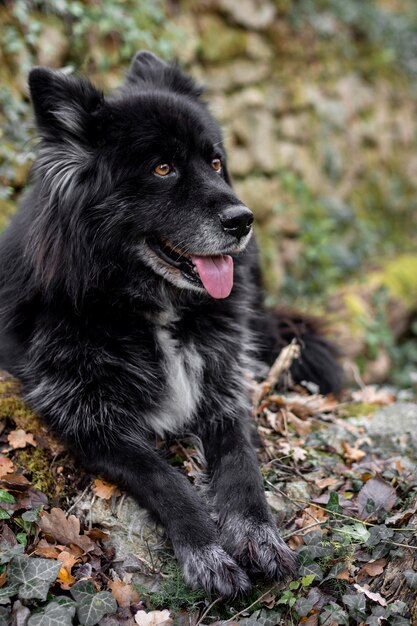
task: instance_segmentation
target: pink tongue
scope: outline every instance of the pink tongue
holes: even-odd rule
[[[233,261],[232,257],[228,255],[222,256],[205,257],[197,256],[191,256],[192,261],[196,267],[200,278],[207,292],[214,298],[219,299],[228,297],[233,287]]]

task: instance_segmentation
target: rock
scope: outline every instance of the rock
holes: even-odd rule
[[[126,497],[113,507],[110,500],[95,498],[91,505],[91,496],[87,497],[77,504],[75,514],[89,520],[94,525],[98,524],[110,533],[109,544],[115,548],[115,561],[116,567],[127,560],[130,566],[135,562],[149,563],[151,550],[153,554],[153,567],[158,561],[157,549],[161,543],[161,536],[154,525],[148,521],[148,515],[146,511],[138,506],[131,497]],[[129,561],[132,555],[137,558]]]
[[[267,110],[263,108],[247,109],[233,119],[230,125],[232,134],[235,138],[238,145],[242,145],[246,146],[257,170],[267,173],[272,173],[278,169],[277,158],[277,141],[276,136],[275,121],[271,113]]]
[[[215,15],[209,14],[200,17],[199,21],[200,31],[200,40],[198,48],[200,58],[205,61],[212,62],[224,62],[235,58],[245,54],[247,49],[248,39],[247,34],[241,30],[228,27],[222,19]]]
[[[399,402],[379,408],[371,417],[356,418],[353,423],[364,425],[373,443],[380,451],[383,456],[391,456],[397,454],[404,455],[414,462],[417,462],[417,403]]]
[[[247,176],[244,180],[235,182],[235,186],[237,194],[248,207],[254,211],[257,221],[262,222],[270,218],[276,205],[279,201],[281,191],[278,179],[261,176],[253,176]]]
[[[176,28],[180,31],[182,35],[180,39],[174,41],[173,48],[175,55],[183,64],[189,65],[196,58],[199,45],[199,36],[195,20],[190,14],[183,13],[175,17],[174,23]]]
[[[206,68],[203,72],[200,68],[198,74],[202,83],[206,85],[211,90],[227,92],[233,91],[237,88],[253,84],[260,83],[269,75],[270,69],[268,64],[264,62],[255,62],[247,60],[241,60],[239,59],[217,67]]]
[[[47,23],[43,26],[37,45],[37,60],[39,64],[51,67],[58,68],[63,66],[69,50],[69,41],[64,32],[62,21],[50,18]]]
[[[276,14],[276,9],[273,3],[268,0],[218,0],[219,7],[225,11],[236,23],[247,28],[257,30],[266,28],[273,22]]]
[[[293,501],[292,505],[290,501],[287,502],[292,506],[297,510],[303,507],[303,503],[307,503],[311,500],[311,496],[309,488],[308,483],[302,480],[298,480],[287,484],[286,491],[286,495]]]

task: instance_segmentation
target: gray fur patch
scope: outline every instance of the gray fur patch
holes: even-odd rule
[[[184,579],[191,587],[195,588],[202,586],[208,594],[214,593],[226,598],[231,598],[248,593],[251,587],[250,580],[246,574],[229,555],[225,552],[221,546],[212,544],[199,549],[183,548],[176,551],[178,557],[182,565]]]
[[[296,569],[296,555],[285,543],[279,535],[277,530],[272,523],[260,522],[253,518],[247,518],[239,514],[234,514],[227,517],[221,528],[220,541],[223,546],[242,567],[253,573],[261,573],[274,580],[282,580],[293,574]]]
[[[202,390],[202,376],[204,363],[194,344],[190,342],[186,345],[179,345],[172,335],[168,328],[160,327],[156,330],[156,336],[161,350],[163,354],[165,378],[165,396],[158,411],[144,416],[150,428],[161,436],[168,433],[177,434],[184,431],[193,418],[201,398]]]

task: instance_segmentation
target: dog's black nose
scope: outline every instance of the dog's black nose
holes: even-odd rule
[[[249,233],[254,219],[253,213],[246,207],[242,205],[238,205],[236,206],[232,206],[224,210],[219,215],[223,228],[226,232],[234,236],[239,239]]]

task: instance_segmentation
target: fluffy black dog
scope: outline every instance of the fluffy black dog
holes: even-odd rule
[[[21,380],[25,400],[46,420],[50,428],[72,447],[85,467],[120,485],[165,526],[188,583],[228,597],[250,590],[249,572],[279,579],[291,573],[296,559],[279,536],[266,502],[255,452],[249,440],[250,411],[248,373],[259,375],[260,362],[272,361],[281,346],[298,334],[304,351],[291,370],[295,379],[315,381],[325,393],[340,386],[340,372],[332,346],[316,333],[312,321],[269,315],[262,306],[251,211],[240,202],[231,188],[220,129],[201,98],[202,90],[175,66],[166,64],[147,51],[135,56],[124,85],[107,98],[87,81],[44,68],[34,69],[29,76],[30,90],[41,140],[31,188],[20,210],[0,240],[0,365]],[[155,435],[178,435],[191,433],[199,440],[207,461],[209,507],[188,481],[159,456],[152,444]]]

